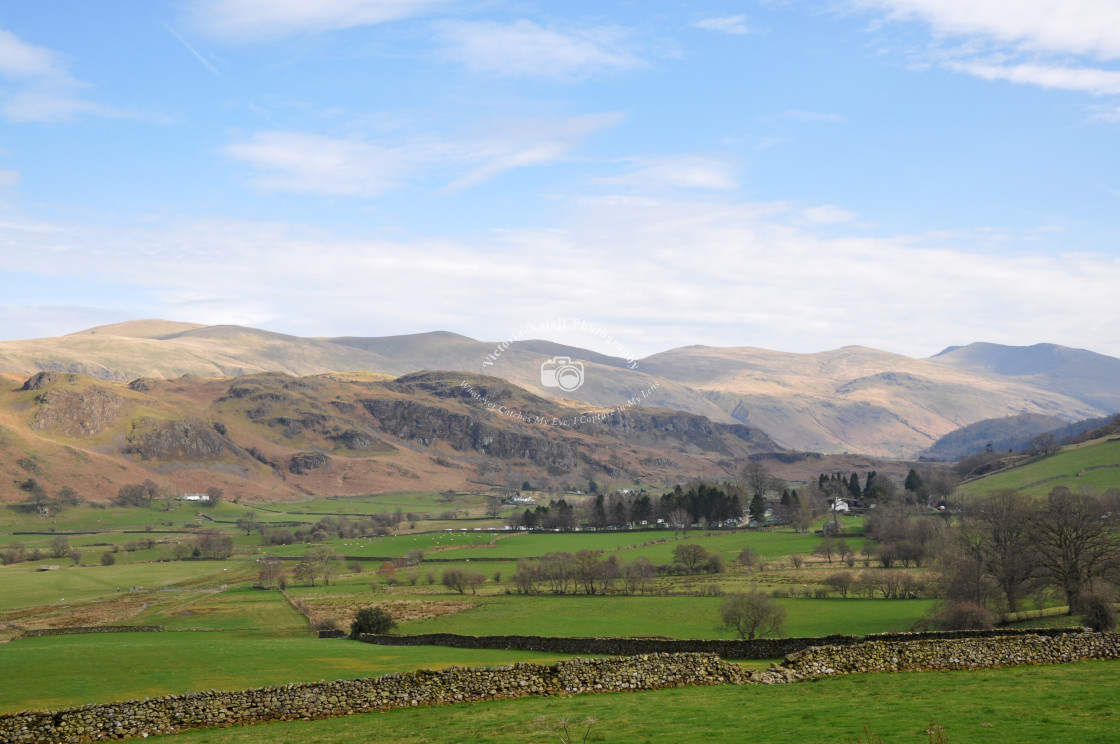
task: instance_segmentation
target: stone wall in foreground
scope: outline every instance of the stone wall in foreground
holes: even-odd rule
[[[1031,635],[907,641],[876,641],[849,646],[830,645],[811,648],[788,655],[781,666],[808,677],[867,672],[902,671],[937,671],[1064,663],[1090,659],[1120,659],[1120,634],[1084,632],[1050,637]]]
[[[659,689],[669,687],[749,682],[753,676],[711,654],[651,654],[641,656],[591,660],[569,659],[550,666],[524,663],[498,668],[453,668],[437,671],[423,670],[371,678],[275,686],[232,692],[194,693],[52,711],[16,713],[0,716],[0,744],[46,744],[50,742],[81,742],[138,737],[190,729],[296,719],[316,719],[404,707],[531,696]]]

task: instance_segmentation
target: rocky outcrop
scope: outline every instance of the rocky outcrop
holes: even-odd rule
[[[39,408],[30,425],[32,430],[50,430],[70,437],[88,437],[95,436],[111,426],[125,407],[125,399],[113,392],[97,388],[91,388],[83,391],[64,389],[45,390],[36,398]]]
[[[26,380],[21,388],[24,391],[32,391],[44,389],[62,380],[72,381],[77,378],[77,374],[72,374],[50,371],[42,371],[32,376]]]
[[[473,416],[459,413],[409,400],[379,399],[364,399],[359,401],[381,429],[394,437],[428,446],[438,441],[445,442],[455,450],[481,453],[497,459],[524,459],[543,466],[566,471],[578,468],[585,460],[572,445],[553,430],[551,437],[539,436],[502,429]]]
[[[158,421],[151,419],[143,419],[134,427],[126,452],[137,454],[143,459],[210,460],[218,458],[226,452],[229,446],[228,442],[209,425],[201,420],[192,417],[184,419],[169,421]]]
[[[299,475],[304,474],[310,471],[328,466],[331,461],[330,457],[325,454],[316,452],[308,452],[293,455],[288,468],[291,473]]]

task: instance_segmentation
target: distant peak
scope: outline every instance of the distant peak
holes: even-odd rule
[[[132,338],[153,339],[163,339],[181,333],[206,327],[202,324],[158,319],[143,319],[99,326],[68,335],[76,336],[85,335],[103,335]]]

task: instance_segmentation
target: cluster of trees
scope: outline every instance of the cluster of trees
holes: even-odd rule
[[[869,598],[898,599],[907,599],[919,597],[926,593],[926,587],[918,576],[910,572],[898,570],[871,570],[858,573],[847,571],[839,571],[829,575],[822,581],[827,588],[845,598],[852,594]]]
[[[654,567],[646,558],[640,558],[628,566],[623,566],[613,554],[604,559],[602,551],[583,550],[576,553],[556,552],[547,554],[538,559],[520,558],[511,580],[517,592],[523,594],[536,594],[546,591],[553,594],[574,594],[582,591],[587,595],[604,594],[613,589],[616,582],[625,576],[628,588],[632,584],[636,590],[644,592],[656,574]]]
[[[897,564],[919,567],[929,562],[933,555],[938,552],[946,524],[943,520],[932,517],[926,510],[903,504],[883,505],[870,513],[865,522],[865,526],[878,542],[878,546],[865,546],[865,558],[878,560],[884,568],[890,569]]]
[[[126,484],[119,489],[115,502],[117,506],[132,507],[150,507],[156,499],[162,499],[165,510],[170,510],[172,503],[176,497],[174,491],[169,488],[161,490],[158,484],[150,479],[146,479],[142,483]],[[199,506],[214,507],[220,503],[224,496],[224,491],[220,488],[212,486],[206,489],[207,500],[197,502]]]
[[[5,549],[0,552],[0,564],[9,565],[27,561],[36,561],[51,558],[60,559],[66,557],[71,558],[76,564],[81,562],[82,555],[80,551],[71,547],[69,540],[65,535],[53,538],[46,552],[40,548],[27,549],[22,543],[15,541],[9,543]]]
[[[74,506],[82,504],[84,500],[76,490],[69,486],[63,486],[56,492],[54,498],[50,497],[42,483],[36,477],[32,476],[18,483],[18,489],[26,494],[27,504],[37,509],[50,507],[56,510],[66,506]]]
[[[725,569],[722,556],[710,552],[701,545],[690,542],[682,542],[674,548],[672,564],[655,565],[647,557],[640,557],[629,563],[622,563],[615,554],[604,555],[603,551],[582,550],[575,553],[553,552],[536,559],[523,558],[518,561],[516,570],[510,579],[518,593],[525,594],[539,593],[600,595],[618,591],[629,594],[644,594],[650,591],[654,579],[659,575],[690,575],[704,573],[720,573]]]
[[[1074,615],[1084,610],[1096,595],[1111,596],[1120,582],[1120,489],[1113,489],[1103,495],[1074,491],[1061,485],[1052,489],[1045,500],[1035,500],[1011,490],[996,491],[966,508],[958,526],[951,529],[939,559],[943,582],[943,594],[948,600],[1006,612],[1017,612],[1025,598],[1056,590]]]
[[[634,494],[614,492],[608,495],[597,494],[577,504],[571,503],[563,498],[550,500],[548,504],[525,510],[513,516],[510,524],[532,529],[571,530],[578,526],[593,527],[599,529],[612,527],[616,528],[654,523],[659,520],[678,529],[686,529],[695,523],[704,526],[743,517],[742,489],[732,484],[715,485],[697,481],[684,487],[679,486],[657,498],[645,493]]]
[[[342,570],[343,565],[337,553],[331,548],[324,546],[315,546],[308,549],[292,569],[293,578],[309,586],[315,586],[318,580],[322,580],[324,584],[329,586],[331,578],[338,574]]]
[[[441,582],[444,586],[463,595],[468,589],[473,594],[477,594],[477,590],[485,583],[486,579],[482,573],[476,571],[460,569],[448,569],[442,572]]]
[[[942,468],[928,468],[921,471],[911,467],[899,490],[899,485],[886,476],[872,470],[866,473],[862,482],[858,473],[854,472],[846,475],[840,472],[820,474],[817,481],[817,492],[827,500],[843,499],[857,503],[883,505],[898,503],[925,505],[931,501],[940,501],[951,495],[960,479],[953,471]]]
[[[194,558],[227,559],[233,554],[233,542],[232,538],[216,530],[204,530],[195,534],[193,538],[175,545],[172,550],[173,557],[179,559]]]
[[[298,543],[314,543],[325,542],[331,539],[351,539],[361,537],[375,537],[388,535],[405,518],[398,508],[396,513],[386,512],[358,518],[352,518],[344,516],[325,516],[312,526],[293,529],[285,527],[271,527],[266,523],[257,522],[248,516],[239,517],[236,525],[248,535],[255,531],[260,533],[263,545],[288,545]]]

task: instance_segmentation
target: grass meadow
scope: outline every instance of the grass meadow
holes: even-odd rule
[[[344,627],[359,607],[382,605],[398,616],[398,633],[523,634],[566,636],[657,636],[681,638],[730,638],[732,633],[718,626],[719,591],[776,591],[788,617],[781,635],[863,634],[908,629],[930,613],[934,600],[814,597],[825,576],[837,570],[876,571],[876,567],[845,568],[812,555],[821,537],[784,530],[674,534],[671,530],[564,533],[529,533],[475,530],[478,520],[460,521],[453,530],[411,531],[406,521],[396,536],[328,540],[326,544],[340,556],[397,558],[419,549],[427,559],[417,567],[390,569],[374,561],[352,562],[325,584],[305,585],[292,579],[286,594],[253,588],[263,555],[299,557],[309,545],[263,546],[259,535],[237,530],[236,518],[314,523],[322,513],[359,514],[440,508],[437,494],[401,493],[375,497],[311,500],[254,507],[225,503],[207,511],[181,504],[134,509],[74,507],[48,521],[19,509],[0,509],[0,545],[15,541],[45,549],[56,535],[11,535],[15,531],[80,530],[96,533],[66,536],[82,553],[82,566],[65,557],[0,567],[0,641],[22,627],[110,624],[159,624],[166,632],[22,638],[0,645],[0,713],[197,691],[365,676],[423,668],[555,661],[557,654],[425,647],[382,647],[341,640],[318,640],[297,603],[317,621],[334,618]],[[184,742],[407,741],[555,741],[558,721],[596,718],[587,741],[929,741],[922,733],[933,721],[942,724],[950,741],[1104,741],[1116,699],[1115,665],[1083,664],[1071,667],[932,675],[868,675],[787,687],[704,688],[621,695],[498,702],[355,716],[329,721],[201,731],[179,736]],[[656,577],[650,595],[517,595],[510,579],[518,558],[598,549],[626,564],[642,556],[657,564],[670,564],[675,546],[698,544],[728,562],[724,574]],[[188,539],[198,523],[233,537],[234,557],[219,561],[168,561],[175,543]],[[488,579],[477,594],[457,594],[439,581],[446,569],[478,570]],[[748,544],[767,566],[746,571],[736,558]],[[860,518],[844,518],[845,533],[861,530]],[[127,549],[145,537],[160,541],[151,548]],[[114,551],[114,565],[100,565],[101,552]],[[1029,700],[1053,698],[1052,708],[1041,708]],[[921,580],[929,569],[910,569]],[[860,738],[866,725],[876,738]]]
[[[1055,486],[1066,486],[1075,491],[1082,487],[1103,491],[1116,487],[1120,481],[1120,440],[1106,440],[1066,448],[1020,467],[993,474],[973,482],[961,485],[959,490],[964,495],[977,496],[992,490],[1008,488],[1022,491],[1035,496],[1045,496]]]
[[[946,742],[993,744],[1021,744],[1025,742],[1111,743],[1116,741],[1120,707],[1120,661],[1099,661],[1068,665],[959,672],[852,675],[796,685],[688,688],[645,692],[484,702],[442,707],[406,709],[317,721],[265,724],[239,728],[194,731],[160,738],[176,744],[301,744],[312,740],[324,744],[350,744],[357,741],[391,741],[403,744],[442,742],[475,742],[489,744],[519,744],[582,740],[586,719],[595,719],[585,740],[590,744],[644,744],[706,741],[781,744],[826,743],[891,744]],[[570,740],[557,733],[562,721],[569,721]]]

